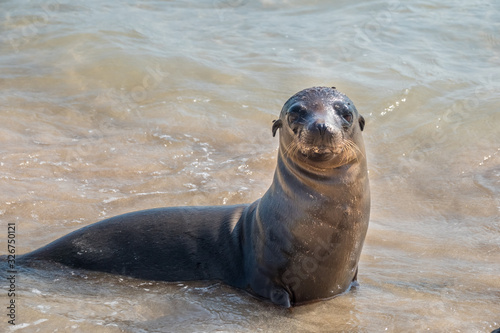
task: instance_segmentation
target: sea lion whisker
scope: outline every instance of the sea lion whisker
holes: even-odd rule
[[[355,150],[354,154],[356,154],[356,156],[357,156],[356,152],[362,154],[360,155],[364,158],[366,158],[364,153],[355,142],[351,140],[347,140],[347,141],[351,147]]]
[[[298,149],[298,143],[295,141],[291,141],[289,145],[285,148],[283,152],[284,156],[289,156],[295,154]]]
[[[346,145],[346,149],[348,152],[346,157],[348,160],[347,162],[357,159],[357,153],[356,155],[355,145],[352,141],[348,140],[347,139]]]

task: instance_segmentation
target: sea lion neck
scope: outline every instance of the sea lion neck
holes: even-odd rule
[[[334,195],[338,192],[334,187],[339,185],[346,184],[345,174],[350,173],[357,173],[361,171],[362,167],[358,161],[353,161],[335,168],[321,169],[323,168],[314,168],[309,165],[305,165],[297,162],[288,156],[280,152],[278,156],[275,177],[275,181],[279,184],[286,184],[287,188],[294,189],[290,195],[295,197],[299,193],[309,193],[316,192],[324,196]]]

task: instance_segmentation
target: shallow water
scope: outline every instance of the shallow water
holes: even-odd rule
[[[33,250],[71,231],[104,218],[131,211],[164,206],[248,203],[260,197],[271,183],[279,141],[271,135],[271,121],[276,118],[285,100],[298,90],[315,85],[333,85],[349,96],[368,122],[364,134],[368,158],[372,196],[372,217],[360,263],[359,288],[332,300],[288,310],[279,309],[223,285],[206,283],[174,284],[129,279],[112,275],[64,270],[19,270],[17,284],[17,326],[10,326],[4,313],[0,325],[10,331],[139,332],[353,332],[405,331],[488,332],[500,326],[500,138],[500,5],[493,0],[434,3],[427,1],[270,1],[157,1],[6,1],[2,1],[0,59],[0,215],[4,237],[0,236],[0,253],[7,253],[7,223],[16,223],[16,254]],[[0,298],[3,308],[9,304],[6,284]]]

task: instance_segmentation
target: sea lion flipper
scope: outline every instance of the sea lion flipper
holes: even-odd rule
[[[271,291],[270,299],[274,304],[282,306],[286,308],[290,308],[291,307],[290,296],[287,291],[282,288],[274,287]]]
[[[356,267],[356,271],[354,276],[352,280],[352,282],[357,282],[357,278],[359,267]]]
[[[351,287],[355,287],[353,288],[359,287],[359,282],[358,284],[357,278],[359,267],[357,267],[356,270],[355,274],[351,282]]]

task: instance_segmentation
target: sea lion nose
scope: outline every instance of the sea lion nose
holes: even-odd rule
[[[318,122],[317,121],[316,126],[321,136],[324,136],[325,132],[326,134],[327,127],[325,123],[323,122]]]

